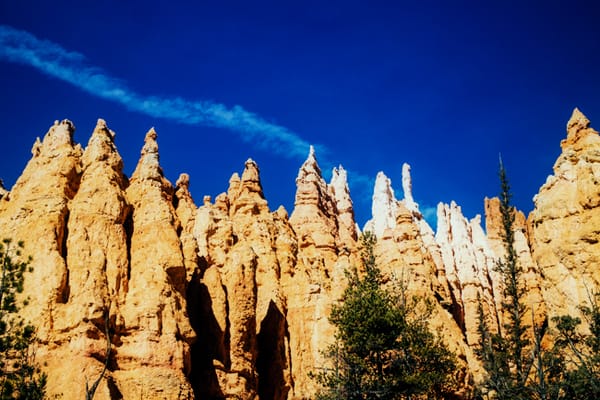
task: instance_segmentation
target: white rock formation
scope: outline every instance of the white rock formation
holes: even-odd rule
[[[495,322],[496,311],[493,290],[490,284],[495,258],[494,254],[489,246],[481,225],[481,219],[479,215],[469,221],[463,215],[461,209],[454,201],[449,205],[439,202],[437,216],[438,220],[437,231],[435,238],[440,247],[446,276],[455,301],[455,309],[453,313],[457,321],[463,330],[470,345],[478,341],[477,328],[477,310],[479,299],[483,300],[485,313],[491,317],[491,323]]]
[[[347,179],[347,172],[340,164],[339,168],[333,168],[331,180],[329,186],[330,191],[338,212],[337,217],[338,226],[340,234],[340,238],[344,243],[355,242],[358,238],[352,200],[351,199]]]
[[[394,191],[391,185],[391,180],[382,172],[378,172],[374,188],[372,207],[372,219],[365,224],[363,231],[370,231],[374,233],[377,238],[383,237],[384,233],[387,229],[393,230],[396,225],[397,210],[398,206]]]
[[[414,200],[412,193],[412,181],[410,173],[411,168],[409,164],[404,163],[402,169],[402,185],[404,193],[404,203],[407,209],[415,213],[420,213],[419,211],[418,204]]]

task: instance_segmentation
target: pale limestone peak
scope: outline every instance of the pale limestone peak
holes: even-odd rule
[[[247,181],[260,182],[259,174],[259,170],[258,166],[256,162],[250,158],[245,162],[245,168],[242,174],[241,181],[243,182]]]
[[[595,130],[590,127],[590,122],[579,109],[575,108],[571,117],[567,124],[567,138],[561,141],[561,146],[564,150],[579,143],[584,138],[590,138],[590,136],[597,136],[598,134]],[[578,148],[581,146],[575,146]]]
[[[263,194],[258,165],[250,157],[245,163],[245,168],[240,179],[238,174],[234,173],[231,178],[227,194],[230,206],[231,206],[229,211],[232,216],[239,213],[245,215],[258,213],[264,211],[268,211],[268,206]]]
[[[158,154],[157,132],[155,130],[153,126],[146,134],[145,137],[144,141],[144,145],[142,149],[142,155],[144,154],[153,153]]]
[[[40,154],[42,146],[42,142],[39,137],[36,137],[36,139],[32,147],[31,152],[33,157],[37,157]]]
[[[299,171],[296,181],[297,183],[302,180],[308,178],[312,175],[311,181],[322,179],[322,173],[317,161],[314,147],[311,145],[309,149],[309,153],[307,159],[302,165]]]
[[[439,244],[456,242],[458,240],[464,240],[468,235],[466,229],[470,222],[463,215],[461,207],[457,205],[455,201],[451,201],[450,204],[447,204],[440,202],[437,209],[437,219],[436,240]]]
[[[181,173],[179,177],[176,182],[176,186],[177,188],[181,188],[187,190],[189,190],[189,185],[190,179],[188,174],[186,173]]]
[[[94,128],[94,132],[93,134],[97,132],[101,132],[106,134],[111,138],[109,139],[114,140],[115,136],[115,132],[109,129],[107,124],[105,120],[101,118],[100,117],[97,121],[96,127]]]
[[[136,169],[132,175],[132,179],[137,178],[158,180],[162,179],[163,173],[159,162],[159,158],[157,138],[157,133],[153,127],[145,134],[144,144],[141,151],[141,156],[136,167]]]
[[[240,185],[241,181],[239,174],[235,171],[231,176],[229,180],[229,186],[227,192],[227,196],[231,199],[235,198],[236,197],[239,190]]]
[[[240,177],[238,173],[237,172],[233,172],[229,180],[229,184],[231,185],[232,183],[236,184],[240,182]]]
[[[567,128],[569,135],[578,132],[579,130],[589,128],[590,122],[588,118],[576,107],[573,111],[572,115],[567,124]]]
[[[73,146],[73,135],[75,131],[75,125],[69,120],[65,119],[60,122],[56,121],[45,136],[41,145],[41,151],[46,151],[51,153],[55,151],[60,147],[67,145],[71,147]]]
[[[184,220],[188,221],[192,219],[191,215],[195,213],[197,208],[192,198],[190,191],[189,192],[190,178],[187,173],[181,173],[178,178],[176,182],[175,193],[177,200],[177,206],[176,206],[178,215]]]
[[[332,187],[334,195],[337,193],[343,193],[344,191],[348,191],[347,175],[347,171],[340,165],[338,168],[334,167],[332,171],[332,176],[330,182],[330,187]]]
[[[85,149],[82,160],[83,166],[86,167],[95,162],[102,161],[112,166],[113,169],[119,173],[122,173],[123,163],[122,159],[117,150],[114,141],[115,133],[109,129],[105,121],[101,119],[99,119]]]
[[[382,237],[386,229],[394,229],[396,225],[396,219],[398,208],[398,203],[393,189],[391,185],[391,181],[383,172],[379,172],[376,178],[372,200],[372,219],[365,224],[363,231],[372,231],[378,238]]]
[[[289,219],[288,213],[287,211],[283,205],[280,205],[276,211],[274,213],[280,220],[284,220],[284,221]]]
[[[294,209],[290,217],[290,221],[295,228],[301,227],[306,230],[306,223],[327,224],[335,224],[337,221],[337,210],[329,188],[323,177],[315,155],[314,147],[311,146],[308,157],[299,170],[296,180],[296,191]]]
[[[247,193],[257,193],[260,197],[264,199],[260,177],[260,170],[256,162],[250,158],[245,162],[245,168],[242,174],[240,185],[240,191],[243,191]]]
[[[437,206],[437,224],[435,237],[438,244],[446,243],[450,240],[448,235],[449,231],[447,213],[448,215],[448,205],[442,202],[439,202]]]
[[[350,194],[347,178],[347,172],[340,164],[339,168],[333,168],[331,180],[329,186],[333,200],[335,203],[338,211],[337,216],[340,233],[346,235],[354,240],[358,237],[354,215],[353,205]]]
[[[42,140],[38,137],[34,143],[31,150],[32,155],[34,158],[44,154],[47,157],[53,157],[67,153],[71,153],[73,150],[77,153],[81,154],[81,145],[73,143],[73,136],[75,129],[75,125],[70,121],[66,119],[62,121],[55,121],[48,131],[44,136]],[[65,147],[70,149],[66,152]]]
[[[412,180],[410,172],[411,168],[408,163],[404,163],[402,169],[402,184],[404,195],[404,201],[406,208],[413,212],[418,213],[419,209],[418,204],[414,200],[412,193]]]
[[[227,193],[220,193],[220,194],[216,196],[214,204],[215,208],[225,213],[228,213],[230,204],[229,197]]]

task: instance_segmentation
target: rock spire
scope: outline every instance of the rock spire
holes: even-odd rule
[[[579,305],[588,304],[590,290],[600,287],[600,270],[596,267],[600,261],[600,234],[597,228],[600,224],[600,135],[591,126],[590,122],[580,110],[576,108],[567,124],[567,136],[561,143],[562,151],[554,165],[553,172],[534,198],[535,208],[528,217],[529,237],[532,249],[533,261],[545,278],[541,283],[545,302],[549,315],[569,314],[573,316],[580,316]]]
[[[318,387],[307,373],[327,364],[321,352],[336,336],[329,320],[332,305],[340,301],[347,282],[345,272],[362,266],[347,171],[341,166],[333,169],[330,184],[324,181],[313,146],[297,174],[295,204],[290,216],[283,206],[272,212],[264,195],[258,164],[248,158],[241,173],[232,174],[225,192],[196,206],[190,192],[190,176],[181,173],[175,187],[166,179],[159,161],[158,135],[153,128],[147,132],[136,168],[129,179],[123,172],[123,161],[115,145],[115,133],[99,119],[84,151],[73,139],[74,125],[67,120],[55,122],[43,138],[35,140],[30,161],[10,192],[0,186],[0,236],[25,241],[25,253],[33,255],[32,271],[27,273],[23,295],[30,301],[20,315],[36,325],[39,344],[36,356],[48,374],[48,395],[83,397],[86,379],[92,380],[103,368],[107,341],[104,315],[108,315],[110,366],[96,393],[98,400],[152,398],[232,398],[290,400],[312,398]],[[428,321],[458,357],[457,379],[464,384],[455,393],[460,397],[482,370],[475,356],[478,298],[492,328],[503,325],[502,282],[494,267],[504,254],[498,199],[485,199],[486,231],[481,227],[481,218],[466,219],[457,203],[439,204],[437,234],[427,224],[413,196],[409,164],[402,165],[403,199],[396,199],[391,180],[380,172],[375,183],[371,219],[364,227],[378,235],[375,251],[385,286],[395,289],[401,283],[409,295],[421,296],[430,302]],[[527,289],[526,304],[535,313],[532,325],[541,326],[557,314],[580,316],[579,308],[600,285],[598,265],[600,256],[600,137],[583,114],[575,108],[551,176],[541,188],[529,219],[515,209],[515,247]]]
[[[394,191],[391,185],[391,180],[381,171],[377,174],[374,188],[372,202],[372,219],[365,224],[363,231],[371,231],[379,238],[383,237],[386,231],[395,227],[396,223],[397,208],[398,206]]]

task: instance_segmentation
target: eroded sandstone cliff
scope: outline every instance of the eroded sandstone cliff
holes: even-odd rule
[[[600,136],[590,125],[590,121],[576,108],[567,124],[567,137],[561,143],[562,152],[554,164],[554,174],[549,176],[534,199],[535,207],[528,219],[529,237],[534,265],[539,269],[543,299],[550,315],[568,314],[581,317],[579,306],[589,304],[590,295],[600,287],[600,199]]]
[[[21,315],[36,325],[40,342],[37,356],[48,376],[49,395],[61,394],[66,398],[84,398],[85,384],[96,379],[107,362],[108,368],[95,396],[99,399],[222,399],[310,399],[317,388],[308,373],[326,364],[321,352],[336,334],[328,319],[332,305],[339,301],[346,284],[345,271],[359,266],[358,232],[345,169],[334,168],[330,184],[324,181],[313,147],[298,172],[295,203],[291,215],[282,207],[272,211],[263,193],[258,165],[249,158],[241,174],[233,173],[227,191],[197,207],[189,191],[190,177],[182,173],[174,187],[164,176],[159,160],[157,133],[152,129],[146,134],[139,161],[130,179],[123,172],[123,162],[114,144],[115,133],[100,119],[85,149],[73,142],[74,125],[67,120],[55,123],[42,140],[35,141],[30,162],[9,192],[0,185],[0,235],[26,242],[26,253],[33,255],[33,271],[27,274],[23,296],[30,300]],[[482,369],[472,349],[477,342],[477,311],[480,300],[491,327],[502,329],[502,283],[495,266],[504,255],[498,199],[485,199],[486,231],[479,216],[468,221],[455,203],[438,205],[436,233],[427,223],[413,197],[409,165],[402,168],[403,199],[396,199],[391,180],[382,172],[377,175],[373,196],[373,217],[362,230],[373,231],[378,239],[376,254],[387,283],[431,301],[430,325],[459,357],[457,395],[479,376]],[[575,110],[552,175],[541,189],[528,220],[518,211],[515,235],[519,261],[525,272],[528,307],[534,310],[535,325],[566,312],[576,315],[600,283],[597,263],[600,252],[600,138],[580,111]]]

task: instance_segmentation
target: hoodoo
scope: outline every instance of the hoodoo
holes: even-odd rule
[[[68,398],[84,398],[86,383],[97,378],[106,365],[95,399],[226,399],[298,400],[312,398],[319,387],[309,374],[327,366],[323,351],[334,341],[336,332],[329,319],[332,306],[342,300],[348,272],[360,267],[359,231],[348,186],[348,172],[341,166],[333,170],[330,184],[325,183],[313,147],[299,170],[294,208],[290,214],[282,207],[272,211],[262,189],[259,166],[249,158],[241,174],[234,173],[225,192],[196,206],[189,189],[191,177],[182,173],[174,187],[165,177],[160,164],[156,130],[147,131],[137,166],[130,178],[123,173],[123,161],[114,143],[115,133],[100,119],[84,149],[73,141],[74,124],[67,120],[54,123],[43,139],[34,141],[31,159],[10,191],[0,185],[0,236],[25,241],[25,253],[33,258],[31,271],[26,272],[23,298],[29,301],[20,314],[37,328],[37,361],[48,376],[47,393]],[[479,215],[469,221],[455,202],[437,205],[437,233],[428,224],[413,196],[409,164],[402,165],[403,199],[396,199],[391,180],[382,172],[377,175],[372,200],[372,217],[362,230],[373,232],[378,239],[374,251],[387,288],[403,287],[407,293],[428,300],[428,324],[457,356],[455,396],[462,398],[482,375],[482,366],[474,351],[478,342],[479,304],[491,329],[503,329],[506,322],[502,279],[496,265],[506,256],[499,199],[485,199],[485,231]],[[552,175],[540,189],[528,218],[516,209],[513,235],[517,260],[523,271],[525,294],[523,300],[532,317],[532,326],[545,326],[552,317],[565,314],[582,317],[580,305],[587,305],[600,285],[600,137],[583,114],[575,108]]]

